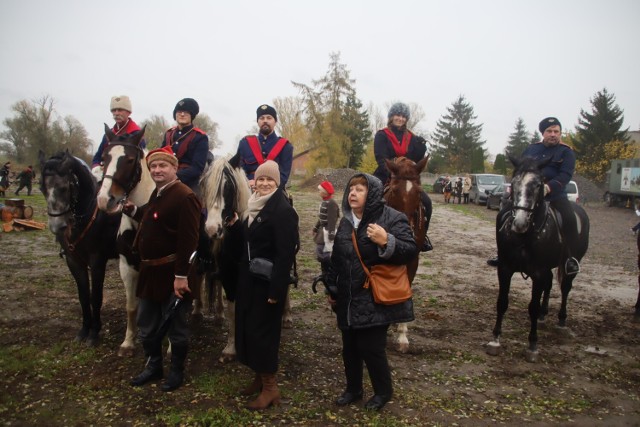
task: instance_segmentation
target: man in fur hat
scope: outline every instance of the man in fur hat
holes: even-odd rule
[[[193,122],[199,112],[199,104],[192,98],[184,98],[177,103],[173,111],[173,117],[177,124],[166,132],[164,137],[163,146],[170,146],[178,159],[178,170],[177,175],[181,182],[188,186],[195,194],[200,195],[199,180],[204,170],[207,161],[209,150],[209,142],[207,134],[202,130],[194,126]]]
[[[171,343],[171,367],[166,380],[161,387],[161,391],[172,391],[181,386],[184,378],[184,366],[188,349],[187,315],[189,304],[183,303],[176,305],[176,299],[190,298],[190,288],[187,278],[190,266],[190,258],[197,246],[200,223],[201,202],[191,189],[177,179],[178,161],[169,145],[149,152],[146,158],[148,168],[156,186],[147,204],[139,208],[127,201],[122,211],[141,223],[134,242],[134,248],[141,258],[137,294],[139,301],[137,322],[140,337],[147,359],[145,369],[129,382],[134,386],[140,386],[163,378],[162,343],[164,330],[159,329],[173,308],[174,311],[168,330],[168,336]]]
[[[278,136],[275,131],[275,127],[277,123],[277,113],[274,107],[264,104],[259,106],[256,112],[259,131],[259,135],[249,135],[240,140],[236,156],[240,157],[240,165],[244,169],[250,184],[253,188],[254,180],[254,173],[257,168],[267,160],[273,160],[278,164],[281,177],[280,187],[284,189],[289,177],[291,170],[293,158],[293,145],[287,140]]]
[[[130,117],[132,110],[132,103],[128,96],[124,95],[119,95],[111,97],[110,108],[115,124],[111,131],[117,136],[122,137],[138,133],[141,129]],[[102,159],[103,152],[108,143],[106,135],[104,135],[98,148],[93,158],[91,167],[92,173],[98,181],[101,181],[103,176]],[[144,139],[140,141],[140,147],[144,149],[147,145]]]

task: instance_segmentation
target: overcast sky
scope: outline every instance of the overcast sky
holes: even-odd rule
[[[356,82],[357,94],[365,106],[371,101],[381,109],[394,100],[420,104],[427,115],[419,127],[429,132],[461,93],[474,108],[478,123],[484,124],[482,135],[491,154],[502,152],[518,117],[522,117],[531,132],[544,116],[557,116],[567,130],[577,125],[580,109],[590,110],[590,98],[605,87],[615,95],[630,130],[640,129],[640,0],[433,1],[373,0],[277,1],[155,1],[23,0],[2,2],[0,18],[0,46],[4,57],[0,69],[0,120],[11,115],[10,106],[21,99],[36,99],[47,93],[55,98],[59,115],[72,115],[82,122],[94,141],[100,141],[104,122],[114,125],[108,108],[111,95],[128,94],[133,102],[132,118],[139,123],[154,113],[170,119],[176,102],[185,97],[195,97],[203,111],[219,124],[219,135],[227,151],[235,151],[239,139],[254,125],[256,107],[277,97],[298,95],[290,81],[308,83],[326,74],[330,52],[339,52]]]

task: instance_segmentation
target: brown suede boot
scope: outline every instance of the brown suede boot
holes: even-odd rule
[[[257,372],[252,382],[246,387],[240,391],[240,395],[244,396],[248,396],[252,395],[261,391],[262,387],[262,381],[261,377]]]
[[[247,409],[254,410],[262,410],[267,408],[272,405],[276,406],[280,404],[281,397],[276,380],[276,374],[260,374],[262,382],[262,390],[259,396],[253,401],[247,405]]]

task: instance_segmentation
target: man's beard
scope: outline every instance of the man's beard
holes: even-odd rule
[[[263,125],[260,129],[260,134],[265,135],[263,136],[267,136],[274,130],[268,125]]]

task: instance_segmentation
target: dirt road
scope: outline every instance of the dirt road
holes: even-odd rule
[[[341,409],[331,403],[344,387],[338,330],[322,296],[310,293],[310,281],[320,268],[314,258],[310,231],[315,221],[318,201],[316,193],[293,189],[301,221],[303,246],[298,258],[301,286],[293,291],[294,329],[284,330],[280,376],[285,403],[260,415],[242,409],[245,401],[235,393],[251,374],[236,363],[222,365],[216,362],[227,333],[208,316],[193,325],[192,349],[187,369],[187,384],[174,393],[162,393],[156,385],[133,390],[126,382],[143,367],[141,354],[130,360],[115,356],[124,333],[124,298],[115,263],[110,264],[105,292],[102,345],[92,350],[71,342],[81,322],[75,289],[49,232],[1,234],[3,251],[0,296],[0,414],[5,425],[356,425],[533,425],[640,426],[640,325],[631,322],[637,289],[635,238],[628,229],[638,221],[630,210],[587,205],[592,225],[590,248],[569,299],[568,325],[574,335],[563,335],[554,328],[559,301],[557,285],[553,290],[550,316],[539,332],[540,361],[534,365],[524,360],[529,324],[527,312],[530,283],[514,275],[509,309],[503,328],[503,353],[496,357],[486,355],[484,347],[491,337],[497,293],[496,271],[484,263],[495,251],[493,222],[496,212],[472,205],[444,205],[437,194],[430,235],[436,250],[422,256],[420,270],[414,285],[416,320],[410,327],[411,353],[398,354],[390,336],[389,353],[395,388],[394,399],[381,414],[368,414],[360,404]],[[367,383],[364,393],[372,393]]]

